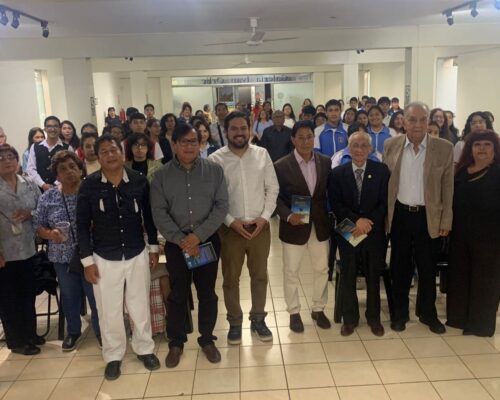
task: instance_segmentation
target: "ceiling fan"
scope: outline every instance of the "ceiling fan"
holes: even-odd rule
[[[279,61],[263,60],[256,60],[252,61],[247,54],[245,56],[243,60],[243,61],[231,67],[234,68],[235,68],[243,66],[247,66],[251,64],[276,64],[280,63]]]
[[[290,40],[296,39],[298,37],[289,37],[263,40],[264,36],[265,36],[266,32],[262,31],[257,31],[258,21],[258,17],[249,17],[251,30],[252,33],[250,39],[241,41],[228,42],[218,43],[211,43],[203,45],[205,46],[215,46],[219,45],[240,44],[246,44],[249,46],[257,46],[264,43],[270,42]]]

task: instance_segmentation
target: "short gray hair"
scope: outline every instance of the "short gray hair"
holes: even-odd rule
[[[429,107],[425,103],[418,101],[413,101],[415,102],[411,102],[404,107],[404,115],[406,116],[408,112],[411,108],[419,108],[425,111],[427,117],[429,117],[430,111],[429,112]]]
[[[358,137],[360,137],[364,139],[369,143],[372,148],[373,144],[372,146],[372,140],[371,136],[367,133],[363,131],[360,130],[351,134],[348,139],[348,146],[350,146],[355,138]]]

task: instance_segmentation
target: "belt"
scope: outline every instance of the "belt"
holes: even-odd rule
[[[408,205],[401,203],[398,200],[397,202],[398,206],[406,211],[414,213],[422,212],[425,211],[425,206],[421,205],[417,205],[411,206],[413,205]]]

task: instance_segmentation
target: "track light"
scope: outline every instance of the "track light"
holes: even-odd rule
[[[449,11],[445,13],[446,19],[447,19],[447,23],[450,27],[451,26],[454,24],[454,20],[453,15],[451,11]]]
[[[16,29],[18,28],[20,23],[19,20],[20,16],[19,13],[15,12],[14,11],[13,16],[12,22],[11,24],[12,28]]]
[[[42,32],[42,36],[45,38],[47,38],[49,35],[48,22],[46,21],[41,21]]]
[[[363,49],[357,49],[356,52],[358,54],[364,53],[365,50]]]
[[[479,13],[478,14],[477,7],[477,3],[475,0],[472,4],[471,2],[471,15],[473,18],[477,17]]]
[[[9,21],[9,20],[6,14],[6,10],[3,8],[1,9],[0,10],[0,23],[5,26]]]

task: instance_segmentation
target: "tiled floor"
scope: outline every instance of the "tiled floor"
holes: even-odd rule
[[[163,366],[168,346],[164,338],[157,338],[157,353],[162,362],[162,368],[152,373],[146,370],[130,350],[123,362],[121,379],[110,383],[103,379],[104,365],[92,333],[88,332],[75,352],[62,353],[53,327],[41,354],[34,357],[12,355],[5,347],[0,348],[0,397],[6,400],[85,399],[108,400],[112,399],[227,400],[309,400],[317,398],[327,400],[362,400],[366,399],[417,400],[465,400],[500,399],[500,322],[497,326],[497,335],[492,338],[463,337],[459,330],[449,329],[443,337],[432,334],[426,327],[412,320],[407,326],[407,330],[398,334],[391,331],[388,322],[387,301],[383,302],[383,319],[387,334],[381,338],[374,337],[363,321],[352,336],[345,338],[340,335],[340,324],[329,330],[322,330],[313,325],[309,309],[312,287],[312,278],[308,259],[303,261],[300,291],[305,332],[301,334],[292,333],[288,327],[288,315],[283,297],[281,247],[277,236],[276,221],[272,221],[273,240],[269,262],[268,316],[266,320],[274,335],[273,343],[264,344],[251,334],[248,321],[244,321],[242,346],[229,346],[226,341],[227,328],[220,278],[217,283],[220,312],[215,332],[223,361],[217,365],[210,364],[198,349],[195,335],[190,335],[180,365],[171,371]],[[246,272],[241,280],[242,305],[246,313],[250,307],[249,277]],[[331,318],[333,314],[333,286],[330,287],[327,315]],[[444,321],[445,298],[438,296],[438,311]],[[37,305],[41,309],[45,306],[45,298],[40,297]],[[365,293],[360,291],[361,305]],[[412,291],[412,305],[416,297]]]

